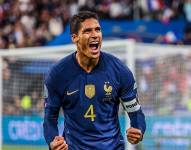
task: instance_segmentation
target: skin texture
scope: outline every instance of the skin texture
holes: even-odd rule
[[[134,128],[131,127],[127,129],[126,132],[127,138],[129,143],[130,142],[132,144],[136,144],[140,142],[141,140],[142,142],[143,135],[141,131],[141,130]]]
[[[64,138],[65,137],[60,136],[56,136],[52,142],[51,141],[50,146],[51,150],[68,150],[68,146],[65,141]]]
[[[91,72],[92,70],[97,64],[99,60],[100,52],[102,41],[102,34],[100,25],[98,21],[99,20],[97,20],[93,18],[89,18],[91,19],[87,19],[83,22],[82,22],[77,34],[73,34],[72,37],[73,42],[76,44],[77,48],[77,50],[76,57],[79,64],[86,72]],[[95,48],[93,48],[89,45],[93,43],[97,43],[97,47]]]

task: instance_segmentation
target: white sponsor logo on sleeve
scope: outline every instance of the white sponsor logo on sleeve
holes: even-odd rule
[[[134,112],[139,110],[140,108],[141,107],[136,99],[136,98],[132,100],[127,102],[122,102],[123,105],[125,110],[128,112]]]

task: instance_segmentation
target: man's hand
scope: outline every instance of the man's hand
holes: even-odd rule
[[[131,144],[135,144],[139,143],[142,139],[143,138],[143,134],[142,134],[141,130],[134,128],[130,127],[132,128],[128,128],[126,131],[127,138],[128,140]]]
[[[68,150],[68,146],[65,141],[64,138],[65,137],[59,136],[55,136],[54,140],[50,143],[50,146],[51,150]]]

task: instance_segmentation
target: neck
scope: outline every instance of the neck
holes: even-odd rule
[[[82,67],[87,73],[88,71],[88,73],[92,71],[98,63],[99,59],[99,57],[97,58],[89,58],[85,55],[83,53],[79,53],[77,50],[76,57],[77,61],[81,68]]]

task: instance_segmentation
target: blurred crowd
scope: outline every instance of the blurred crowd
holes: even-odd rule
[[[185,44],[191,44],[191,0],[0,0],[0,49],[19,48],[25,47],[42,46],[65,31],[65,27],[72,16],[81,10],[89,10],[97,12],[101,19],[116,19],[135,20],[139,19],[148,20],[158,20],[164,23],[180,19],[186,22],[183,39],[177,43],[173,43],[175,37],[173,33],[168,33],[164,36],[158,36],[155,42],[160,43]],[[177,55],[166,58],[163,58],[151,60],[136,62],[136,69],[137,80],[140,91],[140,96],[147,110],[158,111],[154,113],[171,113],[174,109],[179,108],[191,111],[191,81],[190,83],[191,75],[191,57],[175,56]],[[43,86],[42,88],[43,82],[44,74],[27,74],[19,71],[19,67],[29,64],[31,62],[24,62],[5,60],[3,66],[3,113],[9,115],[17,115],[26,114],[41,115],[43,108]],[[169,60],[169,62],[165,62],[165,60]]]
[[[64,32],[65,27],[72,15],[76,14],[79,10],[91,10],[97,12],[101,18],[106,19],[120,19],[135,20],[139,19],[150,20],[154,19],[159,20],[162,22],[168,22],[172,20],[181,19],[185,20],[187,23],[191,22],[191,0],[0,0],[0,49],[16,48],[38,46],[42,46],[55,37]],[[164,40],[165,37],[161,37],[156,40],[160,42]],[[172,35],[169,36],[172,38]]]
[[[4,59],[3,64],[3,68],[2,72],[3,74],[2,79],[3,77],[3,83],[2,87],[3,87],[2,91],[3,95],[3,114],[10,115],[42,115],[43,111],[44,104],[43,95],[43,81],[44,75],[42,74],[33,74],[25,73],[21,71],[22,66],[25,65],[29,64],[31,62],[17,60],[11,62]]]
[[[142,104],[143,102],[144,110],[148,111],[148,114],[161,114],[159,115],[168,114],[179,114],[186,113],[191,111],[191,53],[187,55],[176,54],[169,56],[163,56],[155,58],[149,58],[145,60],[136,60],[136,76],[138,84],[140,97]]]
[[[191,53],[185,55],[178,53],[180,54],[174,54],[163,56],[158,57],[138,58],[136,59],[135,64],[136,78],[139,95],[144,111],[149,115],[157,114],[161,115],[166,114],[190,114],[191,110]],[[12,62],[5,60],[3,64],[3,113],[7,115],[42,115],[43,113],[44,102],[43,97],[43,85],[44,73],[27,73],[22,71],[22,66],[29,65],[30,61],[23,60],[19,60]],[[122,108],[119,113],[124,113]]]

